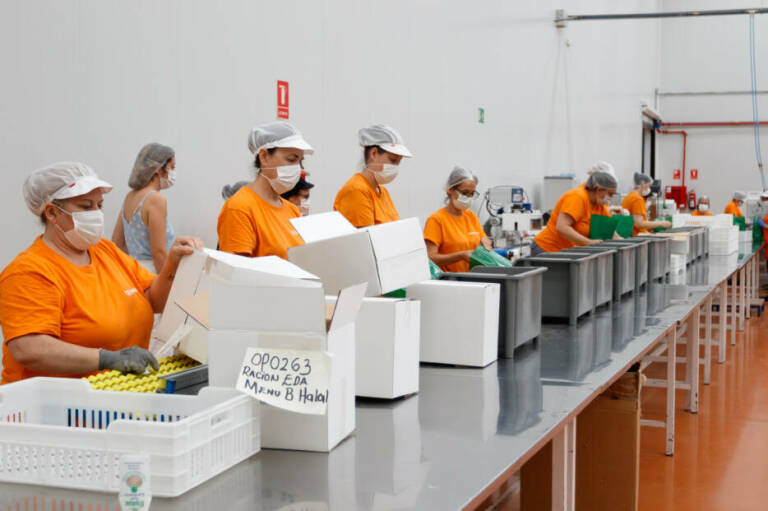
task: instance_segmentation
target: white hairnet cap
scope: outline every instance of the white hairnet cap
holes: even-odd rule
[[[23,186],[23,193],[25,201],[30,211],[39,216],[43,212],[45,205],[56,199],[66,199],[83,195],[88,193],[95,189],[100,188],[104,194],[112,190],[112,185],[100,179],[90,167],[82,163],[74,162],[58,162],[34,171],[26,180]]]
[[[586,173],[588,177],[595,172],[601,172],[610,174],[613,178],[617,180],[617,176],[614,168],[609,162],[601,161],[596,163],[588,169]]]
[[[261,149],[282,148],[293,148],[302,150],[307,154],[313,154],[314,150],[305,140],[297,128],[288,122],[281,121],[261,125],[254,127],[251,131],[248,138],[248,148],[255,156]]]
[[[735,191],[733,194],[733,199],[736,200],[740,200],[742,201],[746,199],[746,193],[742,191]]]
[[[478,178],[473,174],[469,171],[463,168],[458,166],[454,166],[446,182],[445,187],[445,192],[459,185],[463,182],[469,180],[473,181],[476,183],[478,182]]]
[[[652,178],[649,176],[645,174],[635,172],[633,177],[633,181],[635,186],[639,186],[646,183],[652,183]]]
[[[174,150],[170,147],[157,143],[149,143],[143,147],[138,154],[131,172],[128,183],[131,188],[137,190],[142,188],[147,185],[157,171],[161,169],[169,160],[175,156]]]
[[[599,187],[608,190],[617,188],[617,181],[614,175],[602,171],[594,171],[589,176],[585,184],[586,189],[593,190]]]
[[[404,144],[401,136],[398,131],[391,127],[383,124],[375,124],[365,128],[360,129],[358,133],[359,137],[359,144],[364,147],[375,145],[388,152],[405,157],[412,157],[413,155]]]

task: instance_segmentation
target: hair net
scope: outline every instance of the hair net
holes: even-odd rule
[[[256,155],[261,149],[284,148],[294,148],[302,150],[307,154],[313,154],[314,150],[304,139],[302,135],[296,127],[287,122],[281,121],[261,125],[254,127],[251,131],[248,138],[248,147],[252,154]]]
[[[735,191],[733,194],[733,199],[742,201],[746,199],[746,193],[742,191]]]
[[[59,162],[34,171],[25,181],[23,188],[23,196],[28,207],[34,214],[39,216],[43,211],[46,204],[56,199],[66,199],[86,194],[97,188],[101,188],[103,194],[111,191],[112,185],[100,179],[96,173],[88,166],[82,163],[74,162]]]
[[[647,183],[649,184],[652,183],[652,179],[650,176],[640,173],[635,172],[633,177],[633,181],[635,186],[640,186]]]
[[[231,185],[226,185],[222,188],[221,193],[223,199],[228,199],[231,197],[244,186],[248,184],[251,181],[247,181],[239,181]]]
[[[406,157],[413,157],[412,153],[405,146],[402,138],[398,131],[391,127],[383,124],[375,124],[369,127],[360,129],[358,133],[359,137],[359,144],[364,147],[371,146],[378,146],[388,152]]]
[[[445,192],[451,189],[465,181],[470,180],[476,183],[478,182],[478,178],[473,174],[469,171],[463,168],[458,166],[454,166],[446,182],[445,187]]]
[[[586,171],[587,176],[591,175],[595,172],[602,172],[607,173],[614,177],[617,180],[616,172],[613,166],[609,162],[601,161],[596,163]]]
[[[157,143],[149,143],[143,147],[138,154],[128,181],[129,186],[135,190],[140,189],[147,185],[152,178],[175,154],[174,150],[167,146]]]
[[[589,190],[593,190],[599,187],[606,189],[617,189],[617,181],[615,177],[606,172],[598,171],[593,171],[590,175],[586,182],[585,187]]]

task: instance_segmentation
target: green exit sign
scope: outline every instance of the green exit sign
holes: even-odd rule
[[[478,108],[478,121],[480,124],[484,124],[485,122],[485,109],[483,108]]]

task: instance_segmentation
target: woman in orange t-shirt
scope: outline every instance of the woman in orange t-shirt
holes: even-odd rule
[[[733,193],[732,199],[726,206],[724,212],[726,214],[730,214],[736,217],[744,217],[744,215],[740,209],[740,207],[744,202],[746,198],[746,193],[739,191]]]
[[[590,174],[584,185],[568,191],[558,200],[544,229],[535,237],[531,247],[531,255],[536,255],[542,252],[556,252],[578,245],[592,245],[601,241],[589,238],[591,223],[591,215],[596,214],[603,214],[605,205],[615,193],[617,186],[617,181],[610,173],[600,171],[596,171]]]
[[[364,166],[362,170],[351,177],[338,192],[334,202],[334,209],[342,214],[350,223],[359,228],[399,220],[400,216],[384,184],[390,183],[397,177],[401,160],[405,157],[410,158],[413,154],[405,147],[401,136],[394,128],[381,124],[377,124],[359,130],[359,143],[364,149]]]
[[[633,178],[634,182],[634,188],[624,199],[621,206],[626,209],[634,218],[633,235],[637,236],[640,233],[655,229],[658,227],[671,228],[671,223],[665,220],[653,221],[648,221],[646,202],[646,198],[650,195],[652,180],[649,176],[639,173],[635,173]]]
[[[226,201],[219,215],[217,227],[220,250],[249,257],[257,257],[274,255],[287,259],[287,249],[304,243],[289,221],[302,216],[299,208],[280,196],[295,186],[302,174],[301,162],[305,154],[313,154],[313,150],[294,126],[286,122],[275,122],[255,127],[249,135],[248,146],[255,158],[254,165],[258,173],[254,181],[242,187]]]
[[[485,234],[478,217],[469,207],[478,196],[476,189],[478,180],[472,173],[456,165],[450,174],[445,187],[446,193],[446,206],[431,215],[425,224],[424,237],[429,258],[445,271],[456,272],[469,272],[469,260],[472,253],[481,244],[488,250],[492,249],[491,241]]]
[[[698,208],[691,213],[692,216],[713,216],[710,210],[710,204],[709,197],[705,195],[701,195],[698,201],[697,207]]]
[[[62,162],[34,171],[25,182],[23,190],[27,206],[44,223],[45,231],[29,248],[14,259],[0,274],[0,323],[4,335],[2,383],[8,383],[35,376],[81,376],[103,369],[114,369],[124,372],[144,372],[148,364],[157,367],[157,362],[147,350],[155,312],[162,312],[180,259],[202,245],[198,239],[182,237],[176,239],[157,277],[102,236],[104,228],[103,195],[112,189],[111,185],[99,179],[93,170],[81,163]]]

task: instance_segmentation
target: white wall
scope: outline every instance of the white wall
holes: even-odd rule
[[[749,22],[747,16],[725,16],[663,20],[661,27],[661,91],[729,91],[750,89],[749,53]],[[751,127],[717,128],[686,128],[688,139],[686,168],[699,168],[699,179],[695,181],[686,180],[686,186],[693,186],[697,193],[710,195],[714,212],[722,212],[733,190],[761,190],[761,182],[758,174]],[[659,108],[666,122],[752,121],[751,95],[735,96],[717,96],[659,97]],[[672,171],[682,166],[682,137],[678,135],[661,136],[658,176],[667,184],[681,184],[672,180]],[[767,0],[734,3],[721,0],[662,0],[664,10],[695,10],[752,7],[768,7]],[[768,17],[761,15],[755,18],[757,49],[758,89],[768,90]],[[759,97],[760,119],[768,121],[768,94]],[[768,166],[768,126],[761,126],[763,156]]]
[[[127,188],[126,180],[139,147],[152,140],[175,147],[180,180],[168,194],[170,215],[178,233],[200,235],[209,246],[215,245],[221,185],[246,177],[251,158],[245,142],[251,126],[275,119],[276,79],[289,80],[291,87],[291,118],[318,152],[306,161],[316,187],[313,194],[314,211],[329,210],[337,190],[355,170],[361,154],[355,137],[359,126],[382,121],[398,127],[415,156],[390,189],[402,216],[426,217],[441,205],[443,180],[455,162],[478,172],[482,188],[497,184],[520,184],[537,196],[543,174],[583,170],[597,159],[614,162],[624,182],[640,165],[640,101],[651,101],[658,82],[658,21],[572,23],[566,30],[556,30],[551,20],[563,1],[347,0],[321,1],[187,0],[34,0],[0,3],[0,61],[4,65],[0,89],[0,170],[5,185],[0,190],[0,217],[4,219],[0,263],[5,266],[41,229],[23,205],[20,188],[28,172],[53,160],[84,160],[117,186],[105,205],[110,231]],[[567,1],[569,13],[655,10],[657,1],[631,0]],[[477,107],[486,108],[486,124],[477,123]]]

